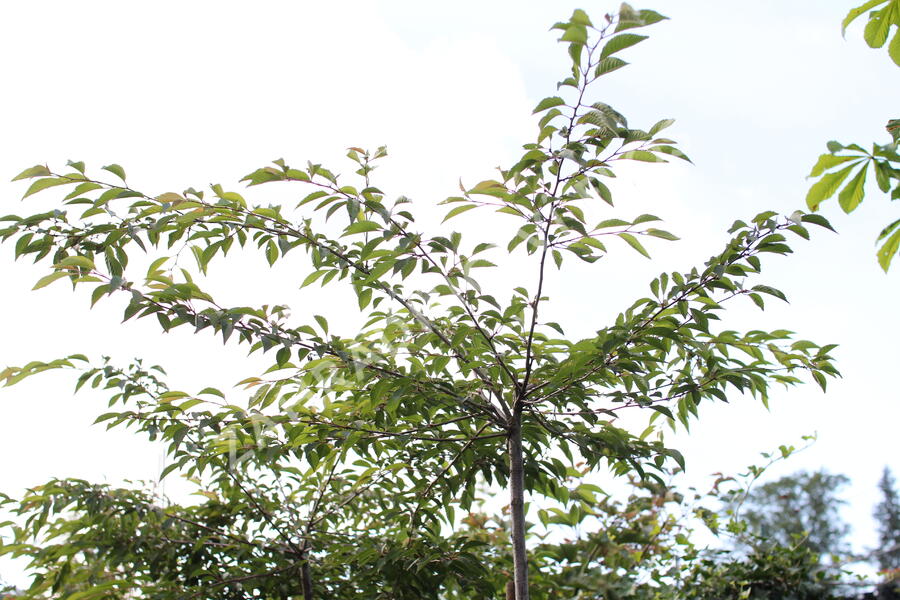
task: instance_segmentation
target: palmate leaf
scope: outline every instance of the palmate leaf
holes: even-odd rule
[[[842,34],[846,32],[847,27],[858,17],[871,9],[894,0],[869,0],[861,5],[850,10],[842,22]]]
[[[832,197],[838,190],[850,174],[853,169],[859,163],[854,163],[835,172],[824,175],[821,179],[810,188],[806,198],[806,204],[813,211],[818,210],[820,204],[824,201]]]
[[[891,27],[900,24],[900,0],[891,0],[888,4],[879,10],[870,13],[868,22],[864,30],[864,38],[868,45],[873,48],[881,48],[887,41]]]

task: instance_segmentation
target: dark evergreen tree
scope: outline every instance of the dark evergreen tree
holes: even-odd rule
[[[897,493],[895,480],[889,468],[885,467],[879,485],[882,499],[876,507],[874,513],[878,528],[880,546],[877,555],[878,565],[881,570],[889,570],[900,569],[900,498]]]
[[[849,531],[849,527],[840,516],[839,511],[844,501],[836,497],[839,489],[850,482],[846,476],[830,474],[824,471],[799,472],[762,485],[752,490],[744,501],[741,515],[748,525],[750,532],[757,536],[761,546],[779,545],[789,546],[801,545],[816,554],[837,554],[846,550],[844,539]]]

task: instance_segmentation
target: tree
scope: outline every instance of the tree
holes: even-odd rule
[[[572,70],[536,108],[538,133],[515,164],[445,200],[447,221],[477,209],[496,237],[471,239],[458,231],[422,232],[408,198],[390,201],[371,179],[384,150],[349,149],[356,178],[350,183],[317,163],[299,169],[281,159],[244,177],[249,186],[277,183],[309,189],[295,209],[254,204],[238,193],[213,184],[210,194],[194,189],[146,193],[130,187],[121,165],[103,167],[116,181],[90,173],[82,162],[69,162],[66,173],[38,164],[16,178],[33,180],[24,196],[64,187],[66,196],[35,215],[6,217],[0,238],[14,242],[15,254],[53,263],[36,288],[61,280],[92,288],[92,304],[110,296],[126,297],[125,320],[154,316],[164,331],[188,325],[275,355],[268,372],[240,381],[251,397],[233,400],[212,386],[193,394],[168,387],[162,368],[91,362],[80,355],[8,368],[1,374],[7,385],[55,368],[79,370],[78,385],[111,390],[113,410],[97,419],[112,426],[131,426],[167,442],[171,461],[166,470],[192,476],[206,501],[198,506],[175,506],[142,491],[111,489],[79,481],[51,481],[15,505],[21,520],[2,552],[30,557],[36,575],[31,597],[67,590],[123,596],[134,590],[163,599],[215,592],[217,597],[310,598],[320,590],[330,597],[438,598],[444,589],[464,595],[491,583],[473,550],[484,544],[477,536],[446,534],[477,501],[479,484],[497,485],[508,494],[512,576],[516,600],[529,599],[526,493],[543,509],[535,512],[544,527],[553,526],[557,509],[578,514],[596,489],[579,478],[606,466],[613,474],[660,480],[669,460],[682,461],[653,431],[663,425],[687,424],[704,401],[727,400],[730,390],[767,400],[772,384],[794,385],[806,373],[823,387],[836,372],[826,347],[795,338],[785,329],[740,332],[717,326],[727,306],[745,296],[762,309],[765,295],[784,299],[783,292],[757,281],[764,254],[790,254],[787,235],[809,238],[808,224],[831,228],[822,216],[797,212],[785,218],[769,211],[733,225],[727,246],[700,266],[653,279],[649,292],[587,339],[572,339],[541,315],[548,300],[548,272],[574,259],[592,263],[608,254],[607,243],[615,239],[649,257],[641,239],[674,240],[653,215],[612,216],[613,194],[607,184],[620,161],[657,162],[687,157],[660,133],[673,122],[665,118],[645,130],[631,127],[621,112],[591,98],[595,82],[627,64],[617,55],[647,38],[632,31],[665,19],[656,12],[623,6],[595,25],[582,10],[554,26],[568,50]],[[341,283],[340,291],[352,294],[364,319],[358,333],[343,335],[321,315],[304,315],[298,324],[285,306],[231,306],[200,287],[212,264],[239,247],[257,250],[291,276],[305,268],[301,285]],[[500,267],[526,280],[499,295],[477,274]],[[624,408],[646,409],[652,426],[636,436],[616,422]],[[138,248],[152,255],[146,277],[136,277],[128,263]],[[194,269],[172,259],[193,255]]]
[[[845,213],[852,213],[865,198],[865,184],[871,165],[879,190],[884,193],[890,193],[891,201],[900,198],[900,155],[897,150],[900,139],[900,118],[887,121],[886,128],[892,139],[891,143],[883,144],[873,143],[871,153],[858,144],[845,145],[835,141],[827,142],[828,153],[821,155],[809,176],[821,178],[809,190],[806,200],[809,210],[816,211],[822,202],[838,194],[839,205]],[[843,33],[851,22],[867,11],[882,7],[869,13],[863,37],[871,48],[884,47],[893,26],[900,30],[900,2],[896,0],[870,0],[862,5],[851,10],[843,21],[842,28]],[[883,228],[877,237],[878,249],[876,255],[879,264],[886,273],[894,257],[900,250],[900,218]],[[900,33],[895,32],[887,50],[893,62],[900,66]],[[855,174],[850,177],[855,168]]]
[[[837,497],[839,489],[850,482],[845,475],[833,475],[823,471],[811,472],[799,472],[764,484],[750,491],[743,503],[737,510],[748,526],[750,532],[759,538],[754,544],[762,547],[777,545],[786,547],[801,546],[816,554],[838,554],[845,551],[844,539],[850,529],[840,516],[840,507],[844,502]]]
[[[879,551],[877,555],[879,568],[884,571],[900,569],[900,499],[897,492],[894,478],[889,468],[885,467],[878,485],[882,498],[875,509],[874,516],[877,522],[879,537]]]

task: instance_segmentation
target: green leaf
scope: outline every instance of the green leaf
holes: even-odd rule
[[[74,266],[91,270],[95,268],[94,262],[90,258],[83,256],[71,256],[65,258],[57,264],[61,266]]]
[[[600,56],[601,60],[612,55],[622,50],[635,45],[646,39],[649,37],[636,34],[625,33],[614,36],[605,44]]]
[[[125,171],[120,165],[116,164],[111,164],[102,167],[102,169],[114,174],[124,182],[125,182],[126,178]]]
[[[685,154],[679,149],[669,145],[661,145],[657,146],[652,146],[649,151],[664,153],[686,161],[687,162],[692,163],[689,157]]]
[[[845,213],[850,213],[860,204],[864,197],[864,188],[868,167],[865,163],[857,174],[841,191],[839,195],[839,204]]]
[[[555,96],[542,99],[533,111],[533,114],[546,110],[553,107],[564,105],[565,101],[560,97]]]
[[[680,239],[680,238],[669,232],[663,230],[652,228],[648,228],[644,233],[651,236],[672,241],[676,241]]]
[[[621,153],[618,158],[627,159],[645,162],[666,162],[665,160],[648,151],[642,150],[634,150]]]
[[[59,177],[60,178],[52,177],[43,178],[33,182],[23,196],[23,199],[28,197],[50,187],[75,183],[75,181],[67,178]]]
[[[599,61],[594,73],[595,77],[598,77],[617,70],[629,64],[629,63],[617,57],[611,56]]]
[[[616,27],[615,32],[617,33],[621,31],[634,28],[647,26],[667,19],[668,18],[652,10],[644,9],[636,11],[626,4],[623,4],[623,8],[620,11],[619,17],[620,19]],[[629,8],[625,9],[626,5]]]
[[[641,254],[647,258],[651,258],[649,254],[646,250],[636,238],[636,237],[628,233],[621,232],[623,233],[616,234],[621,238],[624,239],[629,245]]]
[[[881,246],[877,252],[878,263],[885,272],[888,272],[893,259],[900,250],[900,229],[897,229]],[[898,220],[895,225],[900,224]]]
[[[884,8],[871,14],[864,30],[864,38],[867,44],[872,48],[879,48],[883,46],[887,40],[889,34],[890,28],[893,24],[893,19],[890,18],[893,12],[894,5],[890,4]]]
[[[869,0],[863,4],[850,10],[842,22],[842,36],[851,22],[872,8],[880,4],[891,1],[892,0]]]
[[[651,127],[648,132],[651,137],[656,135],[658,132],[671,126],[676,121],[673,119],[664,119],[659,121]]]
[[[588,15],[584,10],[580,9],[575,9],[570,19],[571,22],[581,25],[591,27],[592,23]]]
[[[774,296],[786,302],[788,301],[785,295],[779,290],[775,288],[765,285],[757,285],[750,289],[753,291],[755,291]]]
[[[466,204],[464,205],[460,205],[453,208],[449,211],[447,213],[442,221],[442,223],[460,214],[477,207],[477,204]]]
[[[634,219],[632,223],[635,225],[644,223],[649,222],[661,221],[660,217],[650,214],[642,214]]]
[[[320,269],[313,272],[306,277],[303,281],[300,286],[301,289],[313,283],[317,280],[328,271],[324,269]]]
[[[829,221],[824,217],[820,215],[814,214],[806,214],[801,217],[802,222],[812,223],[819,226],[830,230],[834,232],[836,231],[831,225]]]
[[[381,230],[382,226],[375,222],[366,220],[357,221],[348,226],[344,231],[344,235],[350,235]]]
[[[475,194],[496,195],[496,192],[501,191],[506,191],[505,186],[500,182],[493,180],[487,180],[480,182],[468,191],[469,194]]]
[[[653,404],[649,405],[650,409],[660,413],[670,419],[674,420],[674,416],[670,409],[662,405]]]
[[[621,219],[613,218],[611,219],[607,219],[598,223],[595,227],[595,229],[600,229],[612,227],[619,227],[633,225],[627,221]]]
[[[37,165],[26,169],[11,180],[15,181],[28,178],[40,177],[44,177],[52,175],[49,169],[43,165]]]
[[[821,202],[833,196],[856,164],[844,168],[836,172],[824,175],[818,182],[811,187],[807,195],[806,200],[807,206],[812,210],[817,210]]]
[[[276,262],[279,256],[279,251],[277,246],[273,241],[269,241],[266,247],[265,254],[268,264],[271,266]]]
[[[32,290],[36,290],[40,289],[61,278],[66,277],[70,275],[70,273],[65,271],[58,271],[43,277],[35,284]]]
[[[587,30],[585,26],[576,24],[574,24],[567,27],[563,35],[560,39],[560,41],[567,42],[572,42],[581,45],[586,44],[588,39]]]
[[[837,156],[833,154],[822,154],[819,158],[809,175],[809,177],[817,177],[826,171],[838,165],[854,160],[859,159],[859,156]]]
[[[877,240],[880,241],[892,233],[896,229],[900,228],[900,218],[883,229],[879,234]]]
[[[888,47],[888,53],[891,58],[896,65],[900,67],[900,27],[898,27],[893,36],[891,42]],[[896,142],[896,135],[895,140]]]

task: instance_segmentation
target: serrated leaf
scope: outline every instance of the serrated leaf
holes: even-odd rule
[[[634,150],[621,153],[618,158],[627,159],[645,162],[666,162],[665,160],[648,151],[642,150]]]
[[[120,165],[116,164],[112,164],[101,167],[102,169],[114,174],[115,175],[124,182],[126,179],[126,175],[124,169]]]
[[[71,256],[63,259],[58,264],[62,266],[74,266],[92,270],[95,268],[94,262],[90,258],[83,256]]]
[[[659,121],[651,127],[648,132],[651,137],[656,135],[658,132],[671,126],[676,121],[673,119],[664,119]]]
[[[820,215],[814,214],[806,214],[801,217],[801,221],[811,223],[830,230],[834,232],[836,231],[831,225],[829,221],[824,217]]]
[[[629,64],[629,63],[617,57],[611,56],[599,61],[594,74],[597,77],[613,72]]]
[[[471,261],[467,264],[470,268],[489,267],[494,267],[497,265],[485,259],[478,259]]]
[[[650,214],[642,214],[633,220],[632,224],[640,224],[644,223],[649,222],[661,221],[660,217]]]
[[[460,205],[453,208],[449,211],[447,213],[442,221],[442,223],[460,214],[477,207],[477,204],[468,204],[464,205]]]
[[[324,269],[320,269],[308,275],[303,281],[300,286],[301,289],[313,283],[317,280],[328,271]]]
[[[650,409],[660,413],[670,419],[674,420],[674,416],[670,409],[664,406],[655,404],[652,404],[648,406]]]
[[[750,290],[754,291],[764,293],[778,298],[786,302],[788,301],[785,295],[779,290],[775,288],[765,285],[756,285]]]
[[[28,178],[40,177],[44,177],[52,175],[49,169],[43,165],[36,165],[24,170],[10,181],[15,181]]]
[[[616,27],[615,32],[617,33],[624,30],[647,26],[667,19],[668,18],[652,10],[647,9],[643,9],[639,11],[635,11],[629,7],[630,10],[624,11],[620,10],[620,20]]]
[[[614,218],[612,219],[607,219],[598,223],[595,227],[595,229],[601,229],[605,228],[614,227],[628,226],[632,224],[628,222],[621,219]]]
[[[641,254],[647,258],[651,258],[649,254],[636,237],[628,233],[623,232],[618,234],[617,234],[620,238],[624,239],[629,245]]]
[[[663,230],[652,228],[648,228],[644,233],[651,236],[672,241],[676,241],[680,239],[679,237],[669,232]]]
[[[33,182],[23,196],[23,199],[28,197],[50,187],[75,183],[72,179],[60,177],[61,178],[49,177],[47,178],[43,178]]]
[[[382,229],[382,226],[375,222],[366,220],[360,220],[362,221],[357,221],[348,226],[344,231],[344,235],[350,235],[375,231]]]
[[[486,180],[480,182],[470,189],[467,193],[472,194],[486,194],[491,195],[493,192],[506,190],[505,186],[500,182],[493,180]]]
[[[649,37],[636,34],[623,33],[612,37],[604,46],[601,52],[600,59],[608,57],[615,53],[632,46],[646,39]]]
[[[37,290],[47,286],[48,285],[61,278],[69,276],[69,273],[65,271],[58,271],[60,272],[55,272],[41,278],[34,286],[31,290]]]
[[[564,105],[565,101],[560,97],[555,96],[542,99],[538,104],[533,111],[533,114],[558,106]]]
[[[757,293],[750,293],[748,294],[751,299],[761,310],[765,310],[765,303],[762,297]]]
[[[563,35],[560,39],[560,41],[567,42],[573,42],[577,44],[586,44],[588,39],[587,30],[584,25],[572,24],[567,27]]]
[[[673,156],[681,159],[693,164],[690,158],[678,148],[668,145],[661,145],[657,146],[654,146],[649,149],[653,152],[658,152]]]

